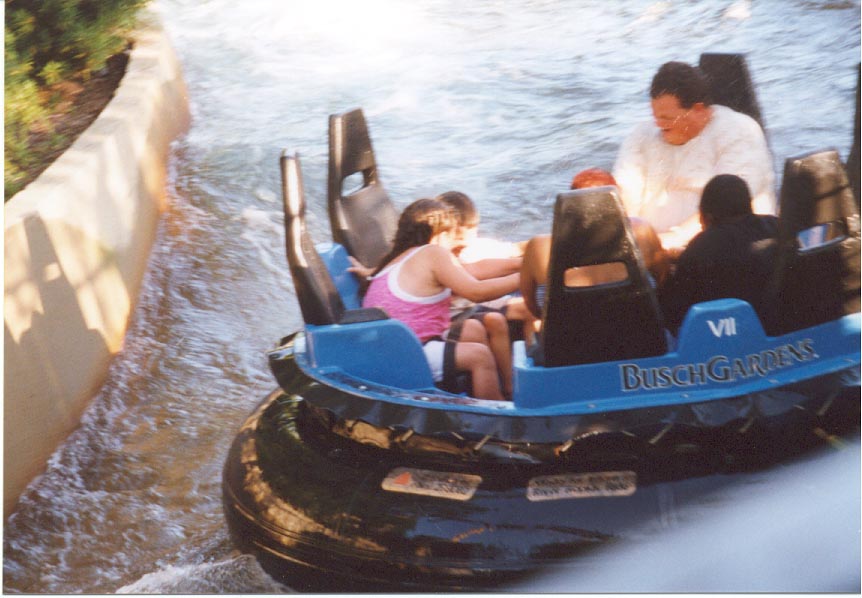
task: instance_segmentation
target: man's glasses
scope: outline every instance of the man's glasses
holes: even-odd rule
[[[655,119],[656,123],[660,126],[667,124],[671,127],[673,127],[681,120],[687,117],[691,112],[693,108],[689,108],[687,111],[679,115],[674,118],[663,117],[659,117]]]

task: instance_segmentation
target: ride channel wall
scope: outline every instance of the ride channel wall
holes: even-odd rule
[[[12,513],[24,488],[44,470],[49,457],[79,423],[82,413],[103,384],[112,357],[121,349],[125,332],[137,301],[161,213],[166,209],[167,167],[171,142],[187,131],[190,124],[189,104],[181,67],[155,8],[150,6],[139,13],[126,72],[109,104],[73,145],[35,180],[4,205],[4,520]]]

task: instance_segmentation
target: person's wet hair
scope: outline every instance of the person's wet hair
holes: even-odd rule
[[[685,63],[673,61],[662,65],[654,76],[650,87],[650,97],[654,99],[666,94],[674,95],[679,101],[681,107],[687,109],[700,102],[708,106],[711,102],[709,83],[699,69]]]
[[[750,190],[746,182],[738,176],[730,174],[720,174],[712,178],[703,189],[700,202],[700,212],[716,221],[747,215],[752,213]]]
[[[570,187],[572,190],[592,187],[605,186],[609,185],[613,186],[617,185],[616,181],[610,172],[599,168],[588,168],[577,173],[573,178]]]
[[[452,208],[459,227],[463,227],[468,228],[478,226],[479,220],[479,215],[474,203],[466,194],[458,191],[448,191],[439,195],[435,198],[443,202]]]
[[[383,258],[373,273],[377,273],[396,257],[408,249],[428,244],[435,235],[452,230],[457,226],[457,219],[452,208],[442,201],[438,199],[423,198],[415,201],[406,207],[400,215],[392,250]]]

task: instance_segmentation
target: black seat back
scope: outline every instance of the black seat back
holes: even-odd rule
[[[290,156],[286,152],[281,155],[280,163],[282,176],[287,258],[296,293],[304,321],[308,324],[321,325],[333,324],[339,322],[344,314],[345,308],[328,271],[316,249],[306,227],[305,216],[306,208],[302,174],[298,155]]]
[[[768,297],[771,312],[766,331],[776,335],[826,322],[844,315],[860,311],[860,239],[859,212],[843,165],[836,150],[826,150],[786,160],[780,196],[778,251],[776,269]]]
[[[375,267],[382,257],[390,250],[397,227],[398,213],[379,180],[373,149],[363,113],[360,108],[343,114],[329,116],[329,151],[328,206],[333,240],[346,248],[347,252],[368,267]],[[343,190],[345,179],[358,173],[362,174],[362,184],[360,188],[345,194]]]
[[[856,104],[854,122],[853,139],[846,163],[846,169],[855,198],[857,210],[860,210],[860,201],[862,201],[862,194],[860,194],[860,80],[862,80],[862,64],[857,69]]]
[[[561,366],[641,357],[664,354],[668,348],[657,301],[616,187],[596,187],[561,193],[557,197],[554,213],[551,253],[541,339],[541,348],[545,366]],[[571,286],[572,267],[584,271],[601,264],[613,264],[622,274],[622,280],[596,286]]]
[[[740,54],[710,53],[705,53],[700,56],[699,67],[709,82],[713,103],[726,106],[734,110],[748,115],[758,122],[765,131],[763,119],[752,81],[744,55]]]

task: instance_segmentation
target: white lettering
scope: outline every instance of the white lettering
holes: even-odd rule
[[[732,317],[728,318],[723,318],[719,320],[717,324],[711,320],[706,321],[713,335],[718,338],[722,336],[731,336],[736,335],[737,331],[735,318]]]
[[[711,331],[714,336],[719,337],[722,335],[724,325],[723,321],[719,321],[719,326],[716,327],[715,323],[711,320],[707,321],[709,327]]]
[[[714,355],[705,362],[648,367],[644,368],[635,363],[621,364],[619,367],[621,390],[625,392],[660,389],[665,389],[672,386],[681,388],[739,381],[755,377],[765,377],[777,370],[793,366],[797,363],[804,363],[820,358],[813,346],[813,339],[805,339],[755,353],[736,357],[730,357],[723,355]],[[729,324],[721,322],[716,326],[714,322],[710,322],[711,327],[723,334],[736,334],[735,323]]]

